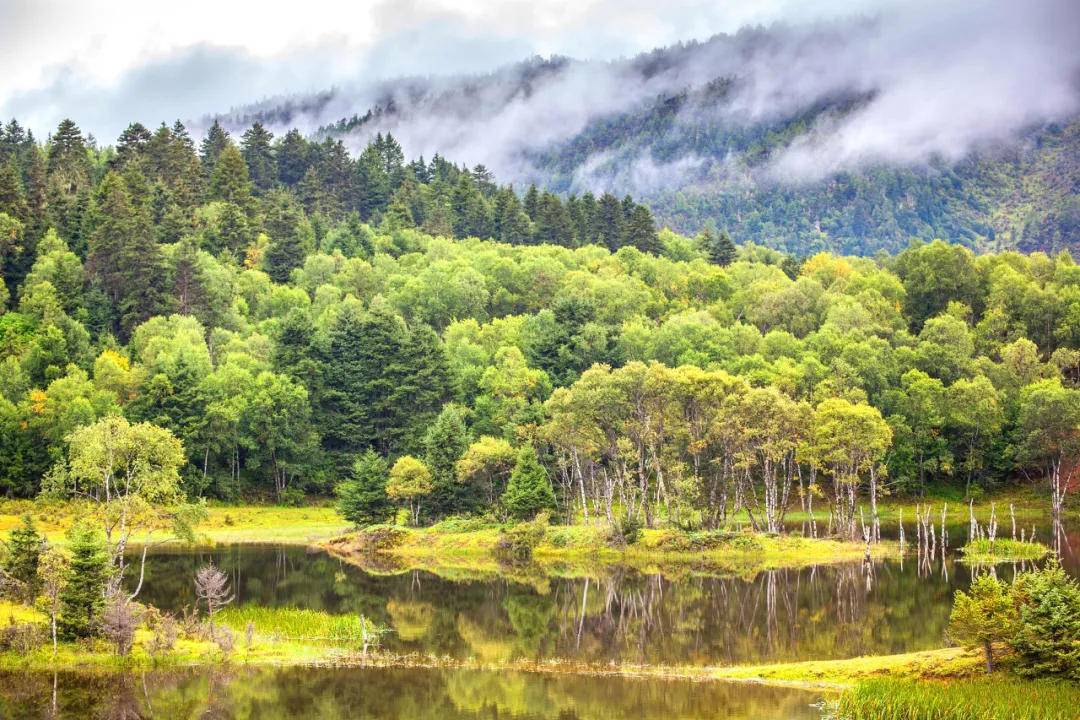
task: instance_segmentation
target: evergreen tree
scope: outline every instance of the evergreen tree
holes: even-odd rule
[[[474,487],[457,482],[455,466],[469,447],[471,440],[465,422],[463,409],[453,404],[446,404],[430,428],[424,440],[425,451],[424,460],[432,474],[433,494],[431,501],[431,513],[436,517],[473,512],[477,510],[480,498]]]
[[[270,244],[264,255],[268,273],[274,281],[281,283],[287,282],[293,270],[302,266],[307,255],[314,250],[315,241],[314,232],[302,209],[295,204],[287,193],[279,192],[269,199],[269,204],[264,221],[264,226],[270,239]]]
[[[105,537],[100,528],[88,520],[78,520],[67,533],[68,547],[71,554],[71,572],[70,579],[60,596],[61,604],[60,630],[63,635],[70,638],[86,637],[93,633],[95,622],[105,603],[105,587],[109,576],[110,564]]]
[[[549,244],[572,248],[574,239],[574,229],[572,220],[566,208],[558,197],[546,191],[539,198],[533,238],[534,244]]]
[[[288,186],[294,186],[303,178],[308,166],[308,144],[298,130],[292,129],[286,133],[274,149],[275,161],[280,182]]]
[[[216,118],[208,131],[200,146],[199,159],[203,175],[207,179],[209,179],[216,165],[219,156],[230,143],[229,135],[221,126]]]
[[[622,207],[618,199],[612,193],[604,193],[599,200],[596,225],[596,240],[614,254],[624,243],[624,233],[626,224],[623,214]]]
[[[525,444],[520,451],[517,461],[505,491],[501,499],[503,505],[512,516],[521,519],[532,519],[539,511],[555,509],[556,500],[545,470],[539,462],[537,455],[531,444]]]
[[[335,488],[338,499],[338,512],[348,521],[358,526],[382,523],[394,517],[395,509],[385,490],[390,472],[386,460],[372,450],[368,450],[353,464],[349,477]]]
[[[21,524],[10,532],[7,545],[8,554],[4,564],[4,571],[9,577],[22,585],[21,592],[25,600],[32,600],[37,593],[39,559],[44,548],[44,538],[38,531],[31,515],[27,513],[21,517]]]
[[[0,163],[0,213],[4,213],[21,222],[26,223],[29,218],[29,208],[23,194],[20,181],[14,167],[9,163]]]
[[[1021,574],[1014,583],[1012,599],[1019,611],[1015,631],[1008,638],[1009,645],[1020,657],[1015,670],[1020,674],[1031,677],[1046,675],[1056,675],[1074,679],[1080,678],[1080,587],[1075,580],[1068,576],[1058,563],[1053,562],[1046,568]]]
[[[523,202],[523,209],[532,221],[536,221],[538,217],[539,201],[539,194],[535,184],[531,184],[526,193]]]
[[[261,123],[256,122],[242,135],[241,144],[242,156],[246,163],[249,176],[258,193],[268,190],[277,182],[277,170],[272,146],[273,134],[266,130]]]
[[[645,205],[636,205],[631,214],[626,228],[625,237],[626,242],[643,252],[659,255],[662,249],[653,218],[652,214]]]
[[[112,167],[121,172],[130,164],[140,165],[143,161],[151,140],[151,133],[140,123],[136,122],[131,124],[121,133],[116,146],[116,155],[112,162]]]
[[[735,245],[729,234],[725,230],[714,235],[710,228],[706,227],[701,233],[701,242],[707,253],[711,262],[722,267],[730,266],[736,259],[737,253]]]
[[[209,187],[209,199],[232,203],[249,213],[252,209],[251,190],[252,185],[249,179],[247,166],[242,155],[233,143],[228,143],[219,154],[211,175]]]

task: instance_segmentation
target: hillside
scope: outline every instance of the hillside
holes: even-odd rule
[[[980,251],[1080,249],[1080,126],[1074,113],[1042,113],[1015,105],[1024,101],[988,80],[982,105],[963,102],[964,84],[944,87],[936,101],[930,94],[935,73],[948,77],[951,69],[924,65],[895,71],[900,81],[878,66],[859,72],[858,65],[885,66],[872,41],[890,32],[875,22],[862,20],[822,26],[757,28],[659,49],[635,57],[608,62],[535,58],[482,75],[383,81],[357,89],[337,89],[306,97],[272,100],[225,115],[223,122],[239,131],[257,120],[273,128],[300,125],[317,138],[335,137],[358,149],[380,132],[392,132],[410,155],[439,153],[486,166],[519,188],[532,182],[563,195],[606,192],[644,198],[662,223],[688,235],[711,223],[737,237],[802,255],[825,249],[866,255],[905,248],[912,237],[946,239]],[[924,106],[896,105],[897,88],[930,87]],[[1076,107],[1075,82],[1058,100],[1058,109]],[[1051,79],[1011,77],[1008,82],[1037,86]]]

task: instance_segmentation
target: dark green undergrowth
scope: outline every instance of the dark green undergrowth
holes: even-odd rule
[[[988,678],[968,679],[943,682],[885,679],[863,681],[844,693],[836,703],[829,705],[825,713],[826,720],[1070,720],[1080,717],[1080,685],[1061,680],[1028,680],[998,676]]]

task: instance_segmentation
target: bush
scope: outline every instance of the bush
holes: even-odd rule
[[[1018,610],[1018,624],[1008,643],[1021,659],[1016,669],[1019,674],[1030,677],[1057,675],[1080,680],[1080,586],[1068,576],[1058,563],[1053,561],[1040,571],[1023,573],[1017,577],[1013,587],[1013,598]]]
[[[45,625],[38,623],[17,623],[12,620],[0,630],[0,651],[10,651],[25,655],[38,649],[44,644],[48,635],[48,630]]]
[[[624,516],[620,521],[619,527],[619,531],[625,545],[634,545],[640,538],[644,525],[640,518],[628,516]]]
[[[141,609],[134,603],[128,600],[125,594],[121,591],[116,593],[106,604],[97,622],[99,628],[103,635],[114,645],[117,655],[123,657],[129,655],[133,646],[135,634],[141,613]]]
[[[231,628],[227,626],[220,625],[215,628],[214,639],[222,653],[222,660],[227,661],[235,646],[235,636]]]
[[[391,550],[401,545],[407,535],[407,531],[401,529],[394,526],[385,525],[372,527],[365,531],[357,534],[355,538],[355,545],[358,550],[373,552],[379,552]]]
[[[496,554],[515,561],[522,561],[530,559],[534,550],[544,540],[549,521],[548,513],[540,512],[533,521],[522,522],[504,531],[496,545]]]
[[[153,621],[146,624],[152,632],[152,636],[146,643],[146,651],[152,658],[156,659],[166,656],[174,650],[179,634],[179,629],[176,621],[171,615],[147,612],[147,618],[153,617]]]

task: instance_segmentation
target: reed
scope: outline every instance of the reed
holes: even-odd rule
[[[962,549],[965,561],[971,563],[985,563],[1008,562],[1022,560],[1037,560],[1045,556],[1050,552],[1050,548],[1038,542],[1020,541],[1003,538],[996,539],[993,543],[993,549],[991,553],[991,540],[984,538],[969,541]]]
[[[378,645],[379,639],[387,630],[358,615],[334,615],[314,610],[293,608],[271,608],[254,606],[226,607],[216,616],[220,622],[242,631],[251,623],[259,636],[290,640],[317,641],[349,646]]]
[[[825,720],[923,720],[929,718],[936,720],[1055,720],[1075,719],[1080,705],[1080,686],[1068,682],[1049,680],[1027,680],[996,676],[988,678],[956,680],[944,682],[891,679],[874,679],[861,682],[843,693],[837,701],[826,705]]]

